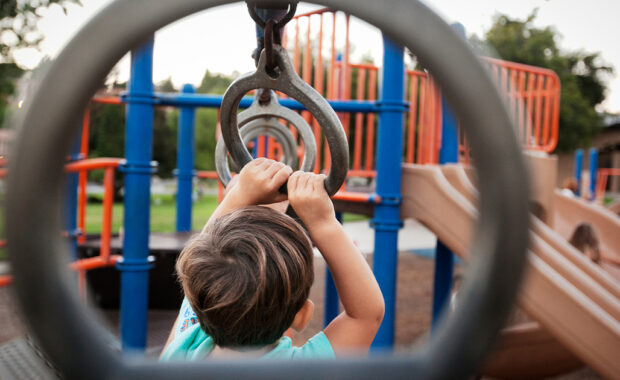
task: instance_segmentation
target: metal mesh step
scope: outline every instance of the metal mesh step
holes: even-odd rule
[[[0,345],[0,379],[7,380],[17,379],[18,380],[39,380],[58,379],[58,376],[46,360],[42,355],[27,338],[17,338]]]

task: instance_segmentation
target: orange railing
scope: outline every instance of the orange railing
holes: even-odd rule
[[[558,76],[552,70],[493,58],[483,57],[482,62],[488,67],[504,98],[511,115],[518,129],[518,135],[523,148],[529,150],[538,150],[550,153],[556,148],[558,140],[558,134],[561,84]]]
[[[294,67],[303,79],[328,99],[349,100],[377,100],[377,87],[378,67],[372,64],[352,64],[349,57],[350,49],[349,34],[350,19],[348,15],[328,9],[321,9],[295,16],[283,36],[283,45],[292,51]],[[520,140],[524,149],[551,152],[557,144],[558,135],[560,84],[557,75],[550,70],[496,59],[483,57],[482,62],[487,66],[503,95],[517,127]],[[441,101],[440,90],[427,73],[422,71],[408,70],[406,74],[406,97],[409,107],[406,118],[403,161],[410,163],[427,164],[437,164],[441,142]],[[375,153],[376,116],[372,113],[349,113],[343,112],[339,114],[351,148],[349,177],[375,178]],[[330,161],[329,148],[319,126],[306,110],[301,113],[312,127],[317,145],[316,172],[329,171]],[[283,151],[273,138],[258,139],[257,154],[273,158],[279,157]],[[462,162],[469,163],[470,153],[465,136],[459,131],[459,157]],[[120,97],[97,97],[93,101],[108,104],[122,104]],[[215,172],[199,172],[199,178],[216,178]],[[83,140],[82,153],[85,158],[88,153],[87,141]],[[85,174],[80,174],[80,189],[85,189]],[[85,204],[85,191],[80,190],[80,204]],[[80,208],[79,224],[83,225],[83,208]],[[84,118],[84,129],[88,128],[88,114]],[[303,155],[303,147],[299,147],[298,153],[300,160]],[[292,129],[293,136],[297,137],[296,129]]]
[[[609,176],[620,176],[620,168],[599,168],[598,171],[596,187],[595,198],[599,203],[603,203],[605,193],[607,186]]]
[[[114,265],[120,256],[111,254],[112,221],[112,217],[114,190],[114,179],[115,171],[122,160],[118,158],[96,158],[77,161],[65,165],[65,172],[70,173],[85,173],[91,170],[104,170],[104,191],[102,213],[101,243],[99,255],[95,257],[84,259],[78,259],[70,264],[70,268],[78,272],[78,281],[80,293],[84,300],[86,294],[85,273],[90,270]],[[12,276],[0,276],[0,287],[7,285],[12,282]],[[82,225],[77,227],[81,231],[80,235],[84,235],[85,228],[83,218]],[[84,211],[79,209],[86,206],[78,204],[78,213]],[[6,174],[6,170],[0,176],[2,179]],[[6,242],[1,242],[2,246]]]

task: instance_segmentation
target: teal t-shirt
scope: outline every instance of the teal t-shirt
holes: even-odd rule
[[[211,352],[215,345],[212,338],[201,329],[196,316],[188,302],[185,298],[180,309],[178,324],[174,328],[174,338],[162,355],[160,360],[165,361],[177,360],[186,361],[195,361],[205,359]],[[320,332],[313,337],[302,347],[296,347],[292,346],[291,338],[286,337],[282,337],[275,348],[260,358],[271,359],[324,359],[335,358],[334,352],[329,341],[323,332]]]

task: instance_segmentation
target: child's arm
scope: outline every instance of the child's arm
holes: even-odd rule
[[[249,163],[240,171],[237,182],[227,193],[225,197],[213,213],[203,228],[202,233],[206,231],[208,226],[211,221],[221,216],[243,207],[252,205],[269,204],[286,200],[287,196],[278,192],[278,190],[286,181],[293,171],[290,167],[280,162],[264,158],[257,158]]]
[[[295,172],[288,181],[288,193],[290,203],[307,228],[315,244],[321,252],[332,274],[345,311],[325,328],[324,332],[337,355],[368,349],[376,334],[384,315],[384,303],[382,294],[371,270],[362,255],[345,233],[340,223],[336,220],[333,205],[324,188],[325,176],[311,173]]]

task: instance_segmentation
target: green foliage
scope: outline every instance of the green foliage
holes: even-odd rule
[[[79,0],[1,0],[0,5],[0,34],[2,38],[0,42],[0,129],[4,125],[3,121],[6,117],[9,109],[8,104],[9,98],[15,91],[14,83],[24,72],[14,63],[12,53],[16,48],[36,47],[41,42],[42,38],[37,28],[37,22],[39,17],[38,10],[54,5],[59,6],[66,11],[65,5],[70,2],[79,4]]]
[[[66,4],[70,2],[80,4],[79,0],[3,0],[0,4],[0,35],[4,36],[0,43],[0,57],[3,62],[12,62],[12,51],[16,48],[30,47],[37,46],[43,38],[40,34],[37,28],[37,22],[40,16],[38,12],[41,8],[47,8],[53,5],[60,6],[66,14]]]
[[[18,66],[13,63],[0,63],[0,127],[4,126],[3,125],[9,109],[9,101],[10,95],[14,93],[15,89],[15,81],[22,75],[23,71]]]
[[[217,110],[213,109],[200,108],[196,110],[195,125],[195,167],[199,170],[215,170],[215,159],[216,133],[218,120],[217,117]],[[228,76],[221,74],[214,74],[207,70],[204,75],[200,85],[197,89],[197,93],[219,94],[223,94],[233,80],[233,76]]]
[[[199,170],[215,170],[215,153],[216,139],[217,117],[217,111],[214,109],[201,108],[196,110],[195,131],[195,167]]]
[[[234,78],[232,77],[221,74],[212,74],[208,69],[204,75],[200,85],[196,90],[198,93],[217,94],[223,94],[230,84]]]
[[[486,33],[486,41],[501,59],[552,69],[559,77],[562,85],[561,96],[558,152],[567,152],[579,147],[588,147],[592,137],[599,132],[603,119],[595,112],[595,106],[604,101],[606,86],[603,75],[613,73],[613,68],[600,63],[599,53],[572,52],[568,53],[561,52],[556,43],[558,32],[550,27],[536,28],[533,24],[536,17],[536,10],[523,21],[510,18],[504,14],[496,17],[492,26]],[[475,36],[469,40],[475,47],[488,52],[483,43]]]

